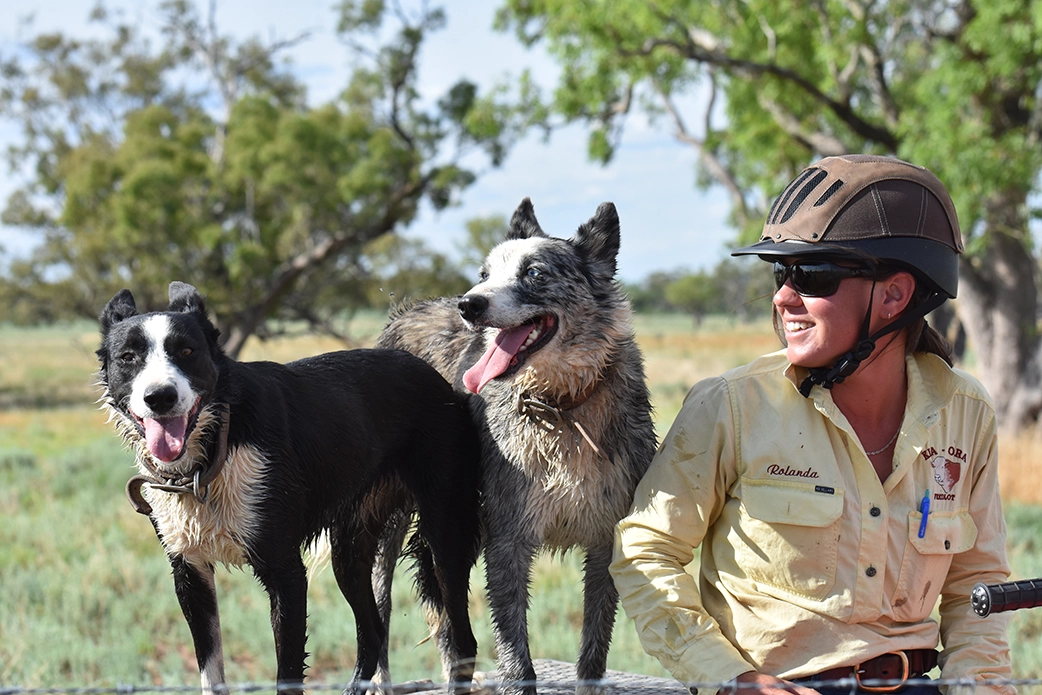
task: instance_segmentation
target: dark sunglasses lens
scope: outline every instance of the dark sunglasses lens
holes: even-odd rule
[[[834,294],[838,289],[840,282],[853,274],[848,269],[840,267],[829,262],[797,263],[787,266],[776,262],[774,272],[776,288],[780,289],[787,279],[791,281],[793,289],[802,296],[817,297],[825,297]]]
[[[844,270],[830,263],[815,263],[811,264],[795,264],[790,271],[793,287],[802,295],[814,297],[823,297],[832,295],[837,291],[841,280],[849,275]]]

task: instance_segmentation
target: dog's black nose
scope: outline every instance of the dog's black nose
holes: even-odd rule
[[[461,298],[458,305],[461,315],[465,320],[473,322],[481,316],[487,309],[489,305],[489,301],[486,297],[479,295],[468,295]]]
[[[169,385],[164,385],[151,388],[147,390],[143,397],[146,404],[155,414],[163,414],[168,412],[178,403],[178,393],[176,387]]]

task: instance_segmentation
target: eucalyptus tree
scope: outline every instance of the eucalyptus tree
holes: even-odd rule
[[[506,0],[498,14],[499,27],[514,30],[522,42],[545,44],[561,67],[559,83],[549,99],[532,98],[527,105],[553,120],[589,124],[591,156],[609,161],[629,115],[639,110],[671,128],[679,141],[698,151],[700,184],[722,186],[731,197],[731,219],[746,241],[758,231],[771,200],[800,169],[821,156],[853,152],[887,153],[931,168],[945,183],[954,197],[967,243],[956,310],[969,336],[979,374],[995,399],[1001,421],[1015,427],[1038,423],[1042,402],[1038,308],[1038,261],[1029,231],[1042,161],[1042,15],[1029,0],[994,2],[966,0],[714,0],[706,3],[675,0]]]
[[[414,8],[376,0],[342,1],[331,15],[345,54],[330,60],[352,60],[353,72],[337,98],[325,104],[308,105],[305,85],[282,58],[308,34],[273,40],[236,40],[218,29],[212,0],[205,15],[189,0],[166,0],[158,6],[158,32],[127,21],[99,6],[91,15],[103,38],[38,33],[0,58],[0,116],[18,127],[18,142],[6,153],[12,169],[26,174],[24,182],[6,203],[2,221],[34,231],[40,242],[32,256],[4,268],[2,292],[10,313],[63,312],[94,316],[107,298],[123,287],[132,287],[145,309],[165,306],[166,285],[174,279],[190,281],[205,292],[230,354],[236,356],[249,336],[269,330],[273,319],[302,319],[319,328],[331,326],[329,318],[366,293],[356,285],[366,267],[359,259],[365,244],[409,225],[424,202],[438,209],[453,204],[476,175],[459,163],[468,153],[484,151],[494,165],[501,161],[513,139],[491,98],[482,98],[473,84],[461,80],[436,102],[422,99],[416,81],[424,38],[444,25],[445,13],[423,3]]]

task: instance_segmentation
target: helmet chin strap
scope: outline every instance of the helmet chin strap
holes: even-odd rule
[[[906,310],[900,317],[871,336],[868,336],[871,316],[872,301],[870,296],[870,303],[863,322],[857,344],[854,348],[838,358],[831,367],[817,367],[809,369],[809,374],[799,386],[799,391],[806,399],[815,384],[831,390],[835,384],[841,383],[858,369],[862,362],[868,358],[874,350],[877,341],[884,336],[901,329],[930,313],[944,303],[947,297],[937,292],[921,304],[910,310]]]

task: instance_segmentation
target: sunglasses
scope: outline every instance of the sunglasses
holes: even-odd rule
[[[775,261],[774,268],[775,290],[779,290],[788,280],[795,291],[802,296],[811,297],[825,297],[834,295],[843,279],[861,277],[870,278],[875,275],[874,269],[862,267],[842,267],[830,261],[796,261],[788,265]]]

